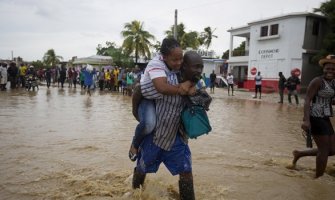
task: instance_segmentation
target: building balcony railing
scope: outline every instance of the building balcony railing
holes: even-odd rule
[[[243,56],[249,56],[249,51],[247,50],[234,50],[236,51],[232,51],[232,57]]]

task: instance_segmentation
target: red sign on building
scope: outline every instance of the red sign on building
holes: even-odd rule
[[[257,68],[256,67],[252,67],[250,71],[251,74],[254,75],[257,73]]]
[[[296,68],[295,68],[291,70],[291,73],[293,73],[297,76],[300,76],[301,72],[300,69]]]

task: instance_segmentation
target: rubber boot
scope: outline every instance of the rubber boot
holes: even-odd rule
[[[193,180],[179,180],[179,186],[180,200],[195,200],[194,188],[193,184]]]
[[[136,171],[136,168],[134,168],[132,183],[133,190],[134,189],[136,189],[141,187],[141,185],[143,186],[144,181],[146,176],[147,175]]]

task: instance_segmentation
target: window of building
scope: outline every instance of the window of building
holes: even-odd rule
[[[316,36],[319,35],[319,30],[320,22],[316,20],[313,21],[312,34]]]
[[[268,26],[262,26],[261,29],[260,33],[260,37],[264,37],[268,36]]]
[[[278,35],[278,26],[279,28],[278,24],[273,24],[272,26],[271,24],[270,35]]]

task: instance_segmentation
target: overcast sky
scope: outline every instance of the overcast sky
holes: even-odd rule
[[[205,27],[217,28],[213,34],[218,36],[213,42],[210,48],[220,55],[229,48],[229,42],[230,34],[226,31],[233,27],[245,26],[249,22],[293,12],[311,12],[327,0],[163,0],[38,0],[0,0],[0,59],[11,59],[13,51],[14,57],[20,56],[26,61],[41,60],[47,50],[53,48],[58,56],[62,56],[67,62],[73,56],[84,57],[95,55],[97,45],[110,41],[115,42],[118,46],[122,45],[123,39],[120,34],[125,24],[137,19],[144,23],[144,29],[154,35],[159,42],[165,37],[164,32],[174,24],[174,10],[178,9],[178,23],[184,23],[187,32],[192,31],[202,32]]]

